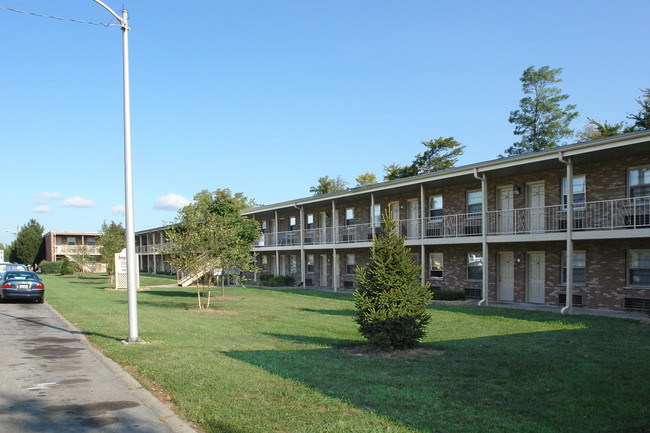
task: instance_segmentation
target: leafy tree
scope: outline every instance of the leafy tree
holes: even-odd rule
[[[107,264],[107,271],[109,275],[113,275],[115,270],[114,267],[115,255],[123,250],[126,246],[126,232],[121,223],[116,223],[113,221],[108,225],[105,220],[102,224],[100,231],[102,234],[97,238],[96,242],[99,247],[99,254],[100,252],[102,262]]]
[[[316,195],[321,195],[344,190],[347,186],[347,181],[343,180],[340,175],[335,178],[331,178],[328,176],[320,177],[318,180],[318,185],[310,187],[310,192]]]
[[[584,126],[582,130],[576,133],[578,140],[583,141],[587,141],[605,137],[618,135],[625,131],[623,122],[610,124],[606,121],[602,124],[588,117],[588,123]]]
[[[384,167],[384,180],[393,180],[413,176],[420,174],[438,171],[454,167],[457,162],[459,157],[463,154],[465,146],[451,137],[440,137],[434,140],[424,141],[420,142],[427,148],[423,153],[416,155],[411,165],[403,166],[394,163]]]
[[[635,100],[641,107],[637,114],[628,114],[627,118],[634,121],[634,127],[639,130],[646,130],[650,129],[650,88],[644,88],[646,89],[641,89],[643,97]]]
[[[10,261],[29,265],[40,262],[39,258],[44,253],[43,244],[44,244],[43,235],[44,228],[34,219],[30,219],[28,223],[22,226],[14,242],[11,252]]]
[[[378,183],[377,180],[375,173],[367,172],[356,177],[357,186],[365,186],[374,184]]]
[[[563,68],[551,69],[547,66],[536,69],[531,65],[523,73],[521,79],[523,93],[527,96],[520,100],[519,109],[510,113],[509,122],[515,125],[514,134],[521,136],[521,140],[515,143],[504,152],[509,156],[520,155],[525,153],[547,149],[558,146],[563,138],[572,136],[573,131],[570,127],[571,122],[578,116],[575,105],[568,104],[562,108],[561,103],[569,98],[568,94],[563,94],[560,88],[552,86],[562,81],[558,76],[562,73]]]
[[[223,275],[225,269],[236,269],[247,271],[254,269],[254,257],[250,252],[253,244],[260,236],[259,222],[241,215],[241,211],[251,206],[252,202],[240,193],[234,195],[227,189],[212,191],[203,190],[194,196],[193,202],[181,209],[171,226],[166,232],[170,245],[167,250],[169,261],[186,275],[191,275],[196,282],[198,306],[202,310],[204,293],[200,290],[199,280],[203,275],[207,280],[208,293],[205,308],[209,308],[211,295],[211,284],[214,269],[222,269],[222,296],[224,296]]]
[[[415,347],[425,334],[425,329],[430,320],[430,315],[425,312],[430,299],[428,287],[420,284],[421,267],[414,264],[410,256],[410,250],[404,245],[404,237],[398,235],[396,222],[387,211],[383,216],[386,229],[373,240],[374,249],[370,263],[365,267],[357,268],[356,282],[359,288],[354,292],[356,312],[354,319],[359,326],[359,330],[369,344],[382,349],[399,349]]]
[[[60,269],[60,274],[63,275],[73,275],[74,273],[75,267],[73,263],[69,260],[66,258],[64,258],[61,264]]]
[[[90,269],[91,264],[92,256],[89,249],[87,245],[78,245],[74,248],[74,252],[71,254],[72,261],[78,266],[76,267],[80,270],[79,277],[80,279],[86,271]]]

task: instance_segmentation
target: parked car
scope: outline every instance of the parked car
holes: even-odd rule
[[[10,299],[21,299],[34,300],[39,303],[44,303],[44,284],[36,273],[29,271],[7,270],[0,281],[0,297],[2,301]]]

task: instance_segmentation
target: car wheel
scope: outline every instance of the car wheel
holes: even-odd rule
[[[42,303],[40,304],[44,303],[44,298],[38,298],[37,301],[37,303]]]

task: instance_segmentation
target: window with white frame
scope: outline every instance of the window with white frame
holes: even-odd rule
[[[483,277],[483,258],[481,253],[473,252],[475,253],[467,253],[467,280],[478,281],[482,281]]]
[[[586,200],[586,180],[584,175],[573,177],[573,198],[574,208],[584,208]],[[562,181],[562,185],[563,205],[566,209],[568,199],[567,190],[567,179],[563,177]]]
[[[94,246],[96,245],[96,241],[95,237],[91,236],[89,236],[86,238],[86,242],[87,246]]]
[[[345,218],[346,226],[350,226],[355,224],[354,208],[347,208],[345,212]]]
[[[586,280],[586,256],[585,251],[573,251],[573,284],[584,284]],[[567,280],[566,255],[566,251],[562,252],[561,261],[562,270],[561,281],[562,284],[566,284]]]
[[[633,198],[637,197],[650,196],[650,166],[629,169],[629,197]]]
[[[482,212],[482,193],[479,189],[479,191],[467,191],[467,213],[474,213],[474,214]]]
[[[381,205],[377,204],[374,207],[374,222],[376,227],[379,227],[381,224]]]
[[[346,257],[346,274],[350,275],[355,274],[356,270],[356,258],[355,254],[347,254]]]
[[[429,217],[433,218],[442,216],[443,210],[443,199],[442,195],[435,196],[429,197]]]
[[[297,256],[295,255],[290,255],[289,259],[289,272],[293,274],[297,273]]]
[[[310,254],[306,256],[306,269],[308,273],[314,273],[315,271],[315,264],[314,266],[315,261],[314,256],[313,254]]]
[[[314,228],[314,215],[312,214],[307,214],[306,217],[306,229],[310,230]]]
[[[75,246],[76,244],[76,238],[74,237],[67,237],[67,245],[70,246]]]
[[[261,257],[261,265],[262,271],[267,271],[268,267],[268,256],[264,255],[263,255]]]
[[[267,223],[266,221],[262,221],[261,224],[261,228],[263,234],[264,232],[264,235],[267,231]]]
[[[430,272],[429,278],[434,279],[443,279],[443,253],[430,253],[429,258],[429,274]]]
[[[650,250],[630,250],[628,253],[628,276],[630,285],[635,285],[650,286]]]
[[[290,217],[289,222],[289,229],[290,231],[294,231],[296,228],[296,217]]]

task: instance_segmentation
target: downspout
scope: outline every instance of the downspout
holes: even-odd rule
[[[305,288],[306,286],[306,278],[305,273],[306,269],[305,262],[304,237],[304,209],[301,205],[300,209],[295,202],[294,207],[299,210],[300,214],[300,236],[301,258],[301,273],[302,287]]]
[[[562,152],[559,152],[558,158],[560,162],[565,163],[567,170],[566,177],[567,199],[567,206],[566,225],[567,229],[566,246],[566,304],[561,310],[561,314],[571,313],[572,311],[573,268],[573,244],[572,240],[573,224],[573,164],[571,158],[564,159]]]
[[[479,177],[477,168],[474,168],[474,177],[481,182],[482,200],[481,223],[482,245],[483,268],[482,271],[482,292],[483,298],[479,301],[478,306],[488,306],[488,257],[487,234],[487,183],[485,174]]]

